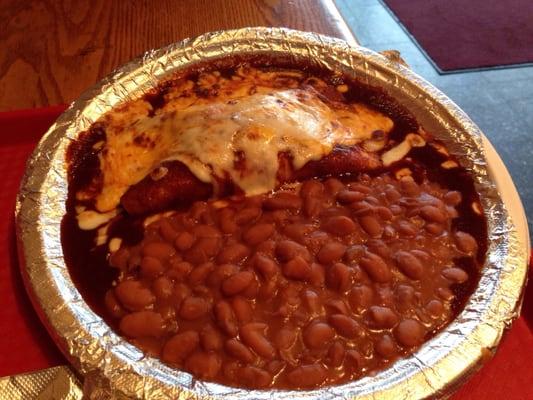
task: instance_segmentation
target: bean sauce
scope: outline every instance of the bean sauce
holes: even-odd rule
[[[197,378],[239,387],[309,389],[355,380],[391,365],[396,359],[407,356],[448,324],[461,309],[478,282],[479,271],[484,261],[487,235],[484,216],[476,211],[479,199],[470,176],[462,167],[445,169],[440,166],[450,157],[431,145],[412,149],[406,158],[391,167],[366,175],[350,175],[308,180],[283,187],[273,193],[249,198],[238,196],[197,203],[150,218],[152,222],[146,225],[143,218],[119,214],[107,229],[108,239],[120,239],[121,247],[110,252],[107,244],[94,246],[96,231],[81,231],[77,226],[75,206],[93,207],[92,201],[76,201],[75,194],[81,187],[89,194],[101,190],[96,144],[105,137],[104,128],[96,124],[69,148],[69,198],[62,226],[63,249],[70,274],[85,300],[110,326],[143,351],[180,370],[193,374]],[[420,127],[412,115],[381,90],[305,64],[303,81],[289,76],[277,82],[283,88],[293,81],[296,86],[312,85],[327,99],[348,103],[361,101],[395,120],[389,138],[397,143]],[[233,60],[216,66],[224,78],[234,76],[240,63],[264,65],[264,60]],[[207,93],[199,84],[203,67],[196,66],[181,77],[193,81],[197,96],[215,96],[217,92]],[[165,86],[145,96],[154,113],[166,103]],[[276,60],[280,67],[294,67],[294,61]],[[315,75],[327,82],[325,87],[312,84]],[[398,172],[406,168],[411,172],[407,177]],[[334,86],[346,86],[346,90],[336,90]]]
[[[255,388],[312,388],[350,381],[387,366],[399,358],[412,352],[454,317],[459,295],[475,280],[481,243],[469,233],[457,228],[458,206],[464,200],[459,193],[423,179],[419,182],[410,176],[398,179],[389,171],[372,176],[364,175],[311,180],[285,187],[271,194],[252,197],[235,196],[222,200],[195,203],[190,209],[163,215],[148,225],[137,243],[125,241],[108,259],[116,278],[105,294],[106,317],[128,340],[149,354],[176,368],[187,371],[199,378],[231,385]],[[311,203],[314,212],[309,213],[306,207]]]

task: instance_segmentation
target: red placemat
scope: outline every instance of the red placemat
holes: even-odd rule
[[[13,214],[16,196],[27,158],[42,135],[64,109],[64,105],[50,108],[4,113],[0,113],[0,175],[2,182],[0,193],[0,220],[4,222],[0,231],[0,377],[65,364],[66,362],[49,337],[39,320],[25,292],[19,271],[14,234],[14,221]],[[471,399],[504,399],[508,400],[533,399],[533,369],[530,362],[533,357],[533,290],[529,290],[526,294],[522,316],[505,336],[495,356],[454,396],[454,400]]]

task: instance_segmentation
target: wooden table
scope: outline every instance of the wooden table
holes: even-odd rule
[[[157,48],[188,37],[215,30],[255,26],[285,27],[321,33],[342,38],[353,43],[355,39],[340,15],[332,0],[185,0],[131,1],[94,0],[90,1],[42,0],[1,0],[0,19],[3,25],[0,29],[0,111],[44,106],[71,102],[82,92],[120,65],[150,49]]]

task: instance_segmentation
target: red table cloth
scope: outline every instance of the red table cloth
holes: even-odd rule
[[[2,185],[0,192],[0,219],[3,223],[0,232],[0,377],[32,371],[67,363],[46,332],[33,308],[25,291],[19,270],[14,229],[14,213],[15,199],[27,159],[41,136],[55,120],[65,107],[57,106],[48,108],[0,113],[0,174]],[[468,399],[503,399],[508,400],[533,399],[533,310],[533,292],[531,288],[526,293],[522,315],[513,325],[512,329],[507,332],[495,356],[471,379],[454,395],[453,400]]]

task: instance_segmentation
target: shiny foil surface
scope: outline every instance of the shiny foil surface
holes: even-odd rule
[[[56,400],[82,400],[83,393],[79,382],[77,378],[67,366],[59,366],[30,373],[0,378],[0,398],[8,400],[53,399]]]
[[[238,30],[211,33],[150,52],[124,66],[83,94],[57,121],[43,138],[29,160],[17,203],[17,232],[25,282],[35,306],[54,339],[73,365],[84,378],[84,392],[89,399],[129,398],[186,399],[260,399],[283,398],[312,399],[344,398],[373,399],[406,399],[447,397],[488,359],[496,349],[503,333],[518,316],[526,277],[528,245],[521,240],[489,174],[479,129],[452,101],[424,80],[397,62],[365,48],[352,46],[343,41],[315,34],[282,29],[264,28],[247,28]],[[478,286],[463,310],[451,324],[409,357],[400,360],[378,374],[345,384],[311,391],[245,390],[204,382],[166,366],[158,360],[148,357],[113,331],[86,304],[70,278],[63,256],[60,235],[61,219],[65,213],[67,193],[66,147],[97,119],[115,106],[138,97],[179,70],[201,62],[239,54],[286,55],[355,77],[371,85],[384,87],[398,102],[410,110],[425,129],[446,144],[448,148],[472,174],[487,217],[489,248]]]

